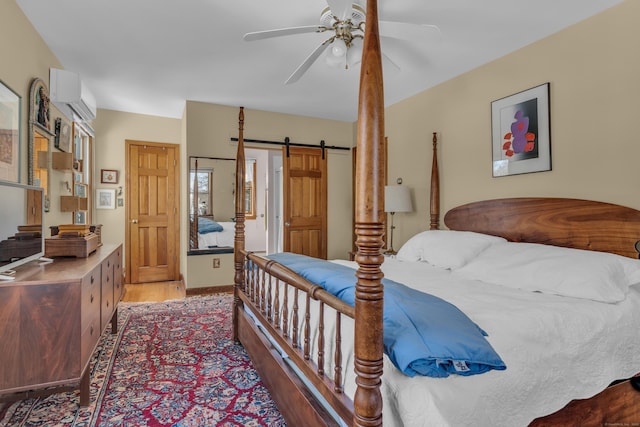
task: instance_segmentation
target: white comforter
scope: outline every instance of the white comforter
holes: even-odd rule
[[[614,380],[631,376],[640,371],[640,285],[633,286],[625,301],[612,304],[521,290],[462,278],[449,270],[436,268],[425,262],[409,262],[386,258],[382,267],[386,277],[442,298],[456,305],[489,334],[488,339],[507,365],[507,370],[490,372],[469,377],[451,376],[447,378],[409,377],[402,374],[385,358],[382,392],[384,401],[383,418],[385,426],[423,427],[446,426],[525,426],[535,418],[555,412],[573,399],[590,397],[603,389]],[[350,367],[345,374],[345,391],[352,396],[356,387]],[[334,261],[357,268],[354,262]],[[353,345],[344,338],[344,350]]]
[[[223,230],[218,232],[212,232],[204,234],[198,234],[198,248],[203,249],[219,247],[234,247],[235,223],[233,222],[218,222],[223,228]]]

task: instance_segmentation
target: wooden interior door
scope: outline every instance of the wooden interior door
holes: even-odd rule
[[[327,160],[320,149],[312,148],[289,147],[289,156],[283,147],[283,250],[290,252],[326,259],[327,255]]]
[[[127,141],[127,235],[126,244],[127,264],[127,283],[141,283],[179,280],[179,246],[180,242],[179,231],[179,153],[177,145],[134,141]]]

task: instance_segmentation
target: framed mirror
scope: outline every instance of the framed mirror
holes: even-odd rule
[[[37,78],[32,81],[30,92],[29,119],[28,164],[28,183],[31,185],[42,187],[44,191],[44,211],[48,213],[50,204],[49,193],[50,188],[49,177],[49,166],[51,154],[51,140],[55,135],[52,129],[52,124],[50,118],[50,101],[48,89],[46,85],[42,79]]]
[[[256,159],[246,159],[245,164],[245,219],[250,220],[256,220],[256,166],[257,162]]]
[[[234,193],[235,159],[194,156],[189,156],[189,178],[188,182],[189,206],[189,226],[190,232],[188,255],[215,253],[233,253],[235,226],[235,198]]]

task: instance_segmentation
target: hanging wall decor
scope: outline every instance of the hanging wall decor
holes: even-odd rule
[[[493,168],[493,176],[495,177],[551,170],[550,129],[549,82],[492,102],[491,104]]]

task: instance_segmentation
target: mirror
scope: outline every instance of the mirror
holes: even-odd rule
[[[256,185],[255,180],[256,176],[256,159],[246,159],[245,164],[245,219],[250,220],[256,220]]]
[[[32,81],[30,92],[29,117],[28,165],[28,183],[31,185],[42,187],[44,191],[44,211],[49,212],[49,190],[50,186],[49,179],[49,159],[51,155],[50,143],[51,139],[55,134],[51,131],[50,112],[49,105],[50,101],[47,87],[42,79],[37,78]]]
[[[235,214],[234,178],[235,174],[235,159],[189,156],[189,218],[190,224],[189,255],[208,253],[233,253],[235,226],[234,220]]]

